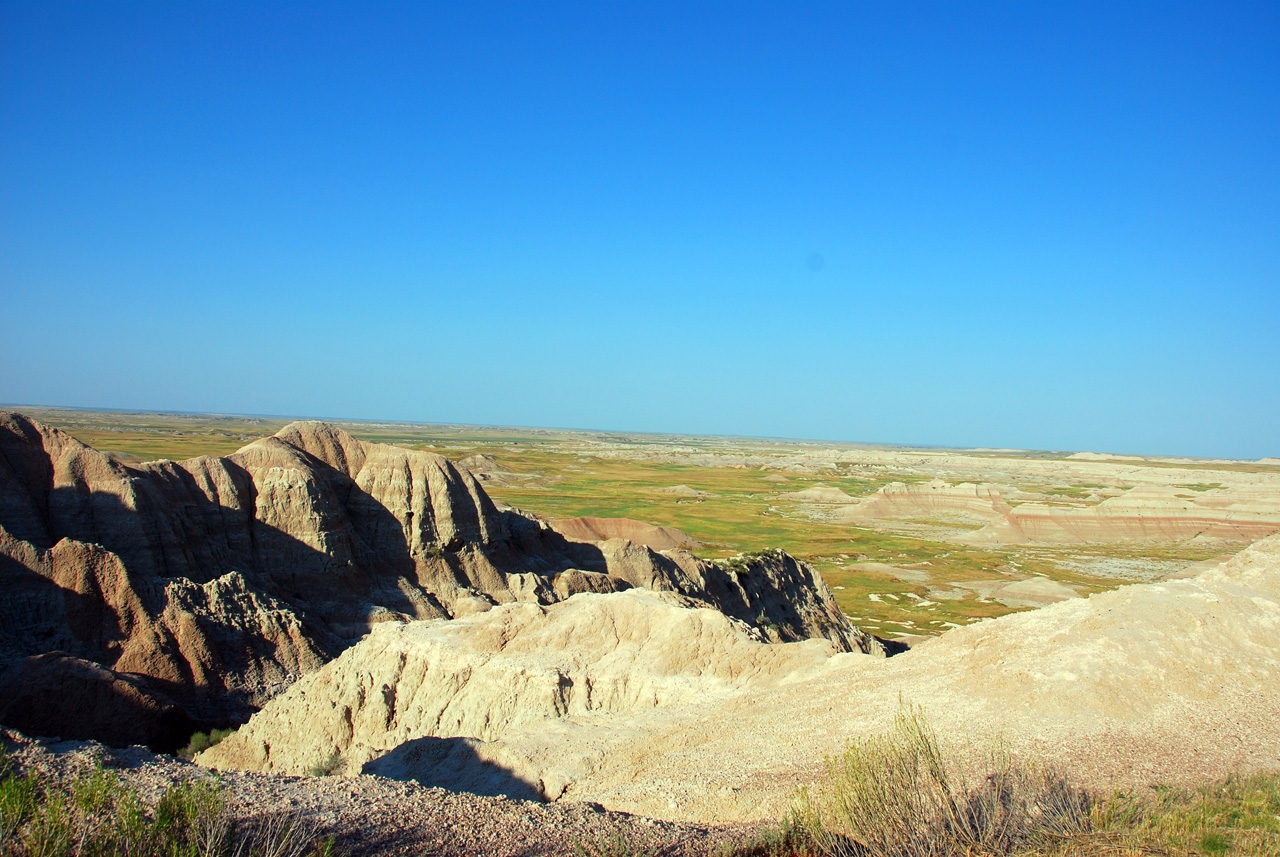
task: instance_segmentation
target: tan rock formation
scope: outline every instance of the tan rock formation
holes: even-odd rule
[[[800,491],[781,494],[779,499],[810,503],[825,504],[846,504],[858,502],[841,489],[824,485],[816,485]]]
[[[1098,787],[1187,780],[1280,765],[1280,539],[1277,535],[1193,579],[1130,586],[956,629],[889,660],[833,653],[820,642],[768,648],[748,626],[705,611],[678,611],[652,593],[584,594],[551,608],[504,607],[474,621],[386,627],[268,705],[248,726],[200,761],[226,766],[295,771],[339,751],[348,766],[456,786],[500,773],[544,793],[654,816],[712,821],[778,816],[797,787],[819,779],[824,755],[840,752],[850,739],[882,731],[903,703],[919,704],[951,750],[964,755],[1003,743],[1017,756],[1062,767],[1070,775]]]
[[[1027,502],[1012,509],[997,520],[961,540],[975,545],[1048,543],[1063,544],[1189,541],[1247,543],[1280,531],[1280,489],[1265,485],[1198,491],[1170,486],[1140,486],[1089,507],[1066,507]]]
[[[683,554],[668,557],[621,538],[588,543],[569,540],[540,522],[514,512],[500,512],[469,472],[434,454],[363,442],[328,424],[300,421],[227,457],[125,466],[60,432],[14,413],[0,416],[0,659],[14,660],[59,651],[115,672],[146,677],[193,719],[212,723],[243,718],[302,674],[317,667],[381,622],[471,615],[511,602],[550,603],[576,593],[637,587],[668,591],[760,626],[776,641],[822,636],[842,648],[878,649],[875,641],[848,622],[815,572],[787,557],[770,556],[733,571]]]
[[[1010,509],[995,486],[964,483],[953,485],[938,478],[926,483],[891,483],[837,513],[838,519],[853,522],[869,521],[879,518],[923,518],[943,520],[988,521],[1008,513]]]
[[[454,621],[383,626],[329,665],[295,685],[224,742],[200,756],[202,765],[301,774],[337,759],[346,772],[373,772],[438,782],[436,767],[447,745],[430,739],[469,738],[467,754],[488,759],[486,744],[547,727],[573,735],[574,724],[639,710],[702,704],[749,685],[762,688],[800,670],[817,668],[837,649],[829,643],[814,640],[771,647],[755,628],[710,609],[689,609],[665,595],[636,591],[604,595],[581,595],[549,607],[524,604],[503,606],[483,615]],[[582,763],[575,752],[570,767],[538,772],[539,793],[558,798]]]
[[[670,494],[683,497],[694,498],[703,498],[719,496],[710,492],[695,489],[685,484],[655,489],[658,493]]]
[[[659,551],[677,548],[696,549],[702,544],[678,528],[655,525],[627,518],[578,517],[566,519],[551,519],[547,522],[555,531],[568,538],[585,541],[603,541],[616,538],[626,539]]]

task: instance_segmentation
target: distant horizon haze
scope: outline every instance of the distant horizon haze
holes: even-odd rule
[[[0,402],[0,410],[21,413],[31,410],[39,410],[146,416],[200,417],[282,421],[286,423],[304,421],[328,422],[340,425],[437,426],[448,428],[492,429],[502,431],[536,431],[629,436],[640,436],[768,442],[775,441],[808,445],[828,444],[858,447],[930,451],[997,452],[1070,455],[1078,453],[1151,458],[1184,458],[1194,460],[1251,462],[1280,456],[1261,456],[1257,459],[1156,453],[1128,450],[1093,449],[1056,449],[983,445],[965,446],[951,444],[905,443],[851,439],[773,435],[753,435],[717,433],[693,433],[657,430],[634,430],[575,426],[477,423],[373,417],[307,414],[241,413],[159,409],[135,409]]]
[[[905,446],[1076,451],[1252,460],[1280,455],[1280,8],[1276,3],[648,3],[124,4],[0,2],[0,401],[146,411],[313,414],[349,419],[815,440]]]

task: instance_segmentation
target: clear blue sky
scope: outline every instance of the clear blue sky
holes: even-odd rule
[[[775,436],[874,442],[1252,457],[1280,455],[1280,4],[587,3],[2,3],[0,7],[0,402]]]

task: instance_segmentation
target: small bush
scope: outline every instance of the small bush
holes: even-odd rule
[[[778,826],[761,832],[747,842],[723,848],[719,857],[809,857],[817,853],[817,846],[805,827],[792,819],[786,819]]]
[[[585,839],[575,839],[573,843],[573,857],[659,857],[663,852],[662,848],[639,840],[620,831],[616,830],[607,836],[589,837]]]
[[[210,733],[198,732],[192,735],[187,745],[180,749],[177,754],[179,757],[190,760],[197,754],[215,746],[237,730],[231,729],[213,729]]]
[[[335,775],[342,767],[342,759],[340,754],[337,750],[333,750],[326,756],[313,763],[307,770],[308,775],[314,777],[321,777]]]

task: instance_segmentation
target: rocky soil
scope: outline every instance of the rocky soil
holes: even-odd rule
[[[573,854],[575,844],[604,844],[621,835],[633,843],[661,846],[669,857],[705,857],[723,846],[747,840],[759,830],[753,825],[706,825],[662,821],[606,810],[597,805],[565,802],[550,804],[453,792],[373,776],[343,777],[308,777],[229,772],[216,775],[236,816],[245,820],[280,814],[300,814],[318,822],[321,837],[333,836],[339,849],[360,857],[441,855],[445,857],[526,857]],[[214,777],[206,769],[141,748],[112,749],[93,742],[32,740],[14,732],[0,735],[20,773],[30,769],[66,781],[99,763],[114,771],[146,800],[154,801],[170,786],[188,779]]]

